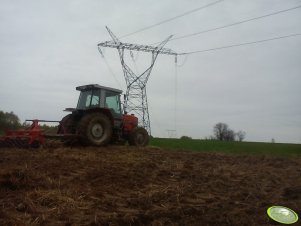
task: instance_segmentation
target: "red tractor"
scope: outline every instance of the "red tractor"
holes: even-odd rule
[[[138,126],[138,118],[133,115],[129,115],[123,112],[120,97],[122,91],[117,89],[102,86],[95,84],[87,85],[76,87],[80,92],[78,103],[76,108],[68,108],[64,111],[68,111],[73,112],[63,118],[60,123],[58,131],[58,134],[66,135],[68,137],[72,137],[72,135],[77,135],[81,143],[87,145],[101,146],[110,143],[128,141],[130,145],[143,146],[148,145],[149,137],[147,131],[143,128]]]
[[[120,97],[122,91],[117,89],[102,86],[95,84],[76,87],[80,92],[78,103],[76,108],[68,108],[64,110],[72,113],[67,115],[60,121],[36,120],[28,120],[33,122],[29,128],[15,131],[7,131],[4,137],[0,137],[0,147],[8,147],[12,146],[25,147],[38,147],[45,144],[47,138],[56,138],[61,139],[67,144],[80,143],[84,145],[101,146],[111,143],[124,143],[127,141],[130,145],[141,146],[147,146],[149,139],[148,132],[143,128],[138,126],[138,118],[132,114],[130,115],[123,112]],[[39,122],[59,122],[57,134],[47,134],[39,127]]]

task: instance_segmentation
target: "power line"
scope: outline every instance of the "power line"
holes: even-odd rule
[[[244,43],[236,44],[225,46],[213,48],[201,50],[195,51],[190,52],[180,53],[177,55],[182,55],[193,54],[197,53],[213,51],[223,49],[235,47],[241,46],[254,44],[259,43],[271,41],[279,39],[289,38],[291,37],[300,36],[301,34],[301,33],[296,33],[298,34],[293,34],[284,36],[276,37],[268,39],[254,41],[252,42],[248,42]]]
[[[252,21],[257,20],[268,17],[283,13],[300,8],[301,8],[301,5],[295,7],[283,10],[278,11],[268,14],[267,14],[260,16],[244,20],[243,20],[233,23],[218,27],[212,28],[205,30],[189,34],[177,37],[170,39],[170,41],[172,41],[187,38],[192,36],[196,36],[201,34],[222,29],[233,26]],[[152,44],[156,44],[158,43],[154,43]]]
[[[122,88],[121,84],[117,78],[117,77],[113,70],[107,61],[105,57],[103,52],[99,49],[98,49],[101,55],[102,56],[105,63],[108,69],[112,75],[115,81],[118,85],[121,90]]]
[[[222,29],[233,26],[248,22],[260,19],[271,16],[275,15],[289,11],[294,10],[300,8],[301,8],[301,5],[295,7],[283,10],[268,14],[261,16],[240,21],[230,24],[219,27],[214,28],[190,34],[182,36],[175,38],[173,38],[169,41],[181,39],[189,37],[198,35],[204,33],[213,31],[217,30]]]
[[[146,27],[140,29],[130,33],[124,35],[118,38],[121,38],[119,39],[127,37],[140,32],[147,30],[160,25],[164,23],[166,23],[179,18],[190,14],[198,11],[203,9],[214,5],[223,1],[225,0],[219,0],[212,3],[210,3],[204,6],[199,7],[195,9],[191,10],[179,15],[162,21]]]

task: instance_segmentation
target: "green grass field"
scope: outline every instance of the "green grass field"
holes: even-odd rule
[[[165,149],[186,150],[202,152],[218,152],[236,154],[265,154],[279,156],[301,156],[301,144],[290,144],[274,143],[252,142],[230,142],[211,140],[180,139],[158,138],[152,138],[150,141],[150,145],[160,147]]]

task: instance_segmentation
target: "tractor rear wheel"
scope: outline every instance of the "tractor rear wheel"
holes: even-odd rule
[[[147,145],[149,141],[149,137],[148,133],[145,128],[140,127],[136,127],[131,133],[129,137],[129,143],[130,145],[139,146],[145,146]]]
[[[81,120],[79,124],[78,130],[81,137],[81,140],[83,144],[90,145],[101,146],[105,145],[111,140],[112,134],[112,127],[111,122],[107,116],[101,113],[93,113],[91,114],[85,115]]]
[[[60,135],[69,134],[74,134],[75,132],[76,122],[72,114],[69,114],[62,118],[62,119],[59,124],[57,134],[62,134]],[[78,141],[72,138],[64,138],[63,143],[68,146],[74,145],[74,144]]]
[[[74,133],[73,129],[74,127],[73,123],[74,125],[72,114],[69,114],[62,118],[62,119],[58,128],[57,134],[61,134],[70,133],[68,134]]]

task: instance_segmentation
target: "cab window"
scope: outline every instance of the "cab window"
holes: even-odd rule
[[[120,104],[119,99],[119,94],[107,91],[106,94],[105,103],[105,107],[109,108],[114,115],[114,113],[117,114],[121,114]]]
[[[84,109],[92,107],[99,107],[100,99],[100,90],[88,90],[86,91],[82,91],[80,95],[79,101],[77,107],[77,109]]]

